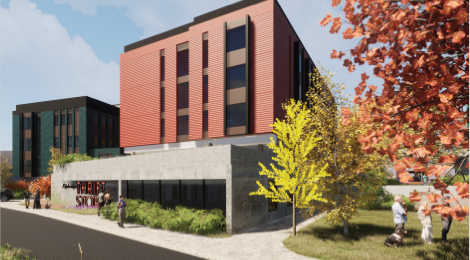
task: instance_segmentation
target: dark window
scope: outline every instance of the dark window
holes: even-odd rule
[[[62,125],[60,126],[65,125],[65,118],[66,120],[65,116],[67,116],[65,114],[61,114],[61,124],[59,125]]]
[[[59,126],[59,116],[58,115],[54,115],[54,126]]]
[[[23,163],[23,172],[28,173],[32,172],[32,161],[30,160],[24,160]]]
[[[208,76],[206,75],[204,76],[203,77],[203,103],[208,103]]]
[[[179,181],[175,180],[162,180],[161,182],[162,194],[162,208],[173,208],[178,205],[179,205]]]
[[[72,114],[70,113],[68,114],[67,115],[67,125],[72,125]]]
[[[204,40],[203,43],[203,68],[208,68],[208,40]]]
[[[68,139],[67,142],[67,147],[71,147],[69,148],[73,147],[72,143],[73,145],[73,136],[68,136],[67,139]]]
[[[101,123],[102,127],[101,136],[101,148],[106,148],[106,138],[107,134],[106,123],[106,114],[104,113],[102,113]]]
[[[230,127],[245,126],[246,122],[246,104],[244,103],[239,103],[241,104],[228,105],[227,108],[227,127]]]
[[[75,147],[79,147],[79,136],[75,136],[74,139],[75,137]]]
[[[24,117],[23,120],[24,124],[23,125],[23,130],[31,130],[31,117]]]
[[[113,126],[113,117],[114,116],[110,115],[108,117],[108,127],[109,131],[108,138],[108,148],[112,148],[113,146],[114,133]]]
[[[203,111],[203,130],[204,132],[208,131],[208,111]]]
[[[110,158],[114,157],[113,156],[113,154],[111,153],[107,153],[107,157]]]
[[[149,202],[156,202],[160,204],[160,181],[156,180],[145,180],[143,181],[143,185],[144,195],[143,200]]]
[[[54,137],[54,147],[56,148],[60,148],[59,145],[59,137]]]
[[[188,135],[189,133],[189,116],[187,115],[185,116],[179,116],[178,119],[178,135]]]
[[[32,139],[30,138],[22,140],[24,141],[23,144],[24,142],[24,147],[23,151],[31,151]]]
[[[160,74],[161,81],[164,81],[165,79],[165,56],[162,56],[161,59]]]
[[[189,83],[187,82],[179,84],[178,85],[178,109],[184,109],[189,107]]]
[[[299,73],[303,72],[302,71],[302,54],[300,51],[299,56]]]
[[[37,161],[38,169],[37,167],[37,172],[38,176],[41,176],[41,157],[36,158],[38,159]]]
[[[99,148],[99,111],[95,111],[94,120],[94,148]]]
[[[182,194],[181,201],[182,206],[186,207],[199,209],[203,209],[204,205],[203,180],[182,180],[181,183],[181,189]]]
[[[185,76],[189,74],[189,49],[185,49],[187,50],[184,50],[177,52],[177,69],[178,67],[177,73],[177,77]]]
[[[227,31],[226,35],[227,39],[227,52],[229,52],[240,49],[245,48],[245,26],[241,26],[236,28],[228,30]]]
[[[41,140],[41,117],[36,117],[36,123],[37,127],[36,128],[36,132],[37,140]],[[40,150],[39,148],[38,150]]]
[[[105,158],[105,153],[99,153],[99,158]]]
[[[224,180],[205,180],[205,209],[210,210],[216,208],[223,210],[225,216],[226,208],[226,181]]]
[[[234,89],[247,86],[246,85],[246,69],[245,64],[241,64],[243,65],[239,65],[232,67],[227,68],[227,89]]]
[[[129,180],[128,183],[128,198],[131,199],[142,199],[142,181],[140,180]]]
[[[273,199],[269,198],[268,199],[268,211],[278,210],[277,209],[277,202],[273,202]],[[269,180],[268,187],[267,189],[270,191],[271,191],[270,187],[271,183],[274,185],[275,185],[274,180]]]
[[[161,112],[164,112],[165,110],[165,88],[161,88]]]
[[[165,137],[165,119],[161,119],[161,137]]]
[[[289,202],[287,203],[287,207],[292,207],[293,203]],[[288,194],[292,202],[293,199],[293,195],[292,194]]]

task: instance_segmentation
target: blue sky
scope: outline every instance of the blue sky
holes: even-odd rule
[[[86,95],[111,104],[119,104],[119,56],[126,45],[168,30],[192,21],[194,17],[238,1],[237,0],[55,0],[0,0],[0,150],[12,150],[12,111],[16,110],[16,105]],[[349,55],[349,51],[359,40],[344,40],[341,34],[330,35],[328,27],[320,27],[319,22],[330,12],[334,17],[341,13],[342,7],[332,8],[329,0],[278,0],[285,13],[316,64],[324,65],[326,69],[335,72],[334,81],[348,86],[346,94],[354,95],[354,89],[360,81],[360,73],[366,72],[371,76],[373,71],[369,66],[356,67],[357,71],[351,74],[342,65],[343,61],[329,59],[332,49],[341,50]],[[366,83],[381,86],[382,80],[372,77]]]

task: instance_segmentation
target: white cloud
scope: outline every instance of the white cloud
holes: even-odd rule
[[[105,63],[98,59],[90,45],[77,35],[70,37],[67,31],[53,15],[43,13],[35,4],[25,0],[12,0],[9,5],[9,9],[0,8],[1,25],[0,52],[0,59],[2,72],[1,83],[1,135],[0,146],[2,150],[11,150],[11,111],[15,110],[17,104],[21,104],[87,95],[100,100],[113,104],[119,103],[119,65],[113,62]]]

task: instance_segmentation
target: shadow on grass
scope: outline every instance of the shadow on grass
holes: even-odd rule
[[[433,247],[428,250],[424,250],[420,249],[416,251],[416,256],[424,260],[439,259],[470,259],[468,254],[469,250],[469,241],[468,237],[463,239],[448,239],[449,244],[446,245],[441,243],[440,244],[441,240],[437,241],[434,241]]]

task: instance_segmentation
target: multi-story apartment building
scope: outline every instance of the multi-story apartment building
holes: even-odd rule
[[[267,144],[272,133],[271,124],[278,118],[285,118],[280,104],[292,98],[304,101],[310,83],[309,74],[316,66],[276,0],[253,0],[241,1],[194,18],[193,22],[126,46],[120,62],[121,76],[120,96],[121,114],[121,144],[125,153],[189,147],[203,143],[233,144],[258,148],[258,144]]]
[[[119,108],[86,96],[58,100],[18,105],[13,113],[13,177],[35,177],[47,175],[48,162],[51,158],[50,146],[60,148],[63,154],[84,153],[94,157],[109,157],[122,154],[119,146]]]

